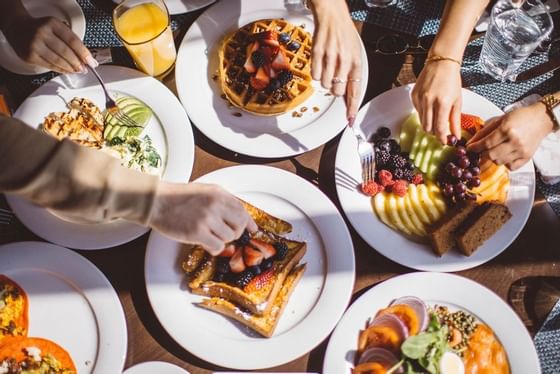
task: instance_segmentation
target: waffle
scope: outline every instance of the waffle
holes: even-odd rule
[[[219,76],[221,87],[226,97],[233,105],[256,115],[270,116],[284,113],[303,103],[313,93],[311,72],[311,48],[312,36],[302,28],[282,19],[265,19],[253,22],[244,26],[225,38],[219,52]],[[247,71],[247,63],[251,64],[251,56],[255,50],[263,51],[263,47],[269,49],[271,53],[265,53],[266,59],[261,71]],[[283,70],[290,71],[293,78],[283,84],[279,85],[273,81],[280,82],[279,73]],[[289,37],[288,41],[278,37]],[[278,54],[284,55],[278,59]],[[255,42],[259,44],[255,49]],[[257,80],[258,84],[253,83]]]

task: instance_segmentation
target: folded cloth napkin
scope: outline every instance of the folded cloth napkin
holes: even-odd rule
[[[547,318],[541,329],[537,333],[534,338],[535,345],[541,364],[542,374],[556,374],[560,373],[560,301],[558,301]]]

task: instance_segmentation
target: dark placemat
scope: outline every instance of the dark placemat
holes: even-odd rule
[[[546,320],[543,326],[535,336],[534,340],[541,364],[542,374],[556,374],[560,373],[560,301],[558,301]]]

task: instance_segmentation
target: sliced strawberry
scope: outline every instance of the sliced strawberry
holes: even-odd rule
[[[275,71],[279,71],[287,69],[291,68],[290,67],[289,61],[284,52],[281,48],[279,50],[274,59],[272,62],[272,67]]]
[[[278,35],[276,31],[272,30],[266,30],[268,31],[264,31],[257,34],[255,36],[258,40],[265,41],[270,41],[274,40],[277,41],[278,39]]]
[[[219,255],[221,257],[230,257],[234,254],[236,249],[234,244],[227,244],[224,249]]]
[[[252,61],[252,58],[249,56],[246,61],[244,65],[244,69],[249,73],[253,73],[257,71],[257,70]]]
[[[249,246],[245,246],[243,250],[243,255],[244,261],[246,266],[250,267],[251,266],[256,266],[261,264],[264,258],[264,256],[262,252]]]
[[[263,54],[265,57],[265,64],[269,64],[272,60],[273,54],[273,52],[271,48],[267,46],[263,46],[265,47],[261,47],[260,50]]]
[[[275,255],[276,253],[276,249],[270,244],[257,239],[250,239],[250,244],[255,248],[259,250],[263,254],[265,259],[267,259]]]
[[[266,65],[265,67],[267,70],[271,79],[273,79],[277,78],[278,74],[276,72],[272,67],[271,65]]]
[[[250,57],[254,51],[258,50],[260,46],[259,42],[258,41],[254,41],[254,42],[250,44],[247,46],[246,55]]]
[[[256,292],[260,290],[270,282],[274,277],[274,273],[273,269],[269,269],[269,270],[260,274],[256,276],[244,287],[244,291],[248,293]]]
[[[268,85],[270,81],[270,79],[264,67],[260,67],[257,71],[255,77],[251,77],[250,79],[250,83],[252,87],[256,90],[264,90]]]
[[[230,267],[232,272],[237,273],[244,271],[246,267],[244,262],[243,255],[243,251],[241,248],[237,248],[235,252],[231,258],[229,262]]]
[[[266,44],[273,47],[279,47],[280,44],[279,43],[277,40],[265,40],[264,39],[263,44]]]

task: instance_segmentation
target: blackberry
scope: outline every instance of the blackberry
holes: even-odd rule
[[[407,161],[405,165],[405,169],[410,171],[414,171],[415,170],[415,166],[411,161]]]
[[[406,164],[407,160],[403,157],[399,155],[392,155],[390,161],[389,160],[389,165],[396,170],[399,169],[403,169]]]
[[[375,133],[371,136],[370,141],[371,142],[375,144],[379,144],[382,142],[384,138],[377,133]]]
[[[281,86],[285,86],[287,84],[293,79],[293,75],[291,71],[287,70],[283,70],[278,73],[278,77],[277,79]]]
[[[389,152],[380,150],[376,154],[376,163],[378,164],[378,168],[379,168],[383,166],[387,166],[391,158],[391,156]]]
[[[265,91],[270,94],[280,88],[281,86],[280,82],[276,79],[272,79],[267,87]]]
[[[262,270],[260,266],[256,265],[248,268],[249,272],[250,270],[254,276],[261,274]]]
[[[239,54],[235,57],[234,64],[241,67],[244,66],[246,60],[246,56],[243,54]]]
[[[379,149],[382,151],[391,152],[391,145],[388,140],[384,140],[379,143]]]
[[[286,256],[288,252],[288,247],[286,243],[282,241],[279,241],[274,243],[274,247],[276,250],[276,252],[275,259],[279,260],[283,260]]]
[[[263,261],[260,266],[261,270],[264,271],[265,271],[271,268],[273,264],[273,259],[271,258],[270,258],[263,260]]]
[[[391,132],[390,129],[384,126],[382,127],[381,127],[377,130],[376,134],[383,138],[388,138],[391,136]]]
[[[252,61],[255,67],[258,67],[256,68],[263,66],[265,63],[265,56],[261,51],[257,50],[258,51],[253,52],[251,56]]]
[[[411,170],[406,169],[402,169],[403,171],[403,179],[407,180],[408,182],[412,182],[414,176],[414,172]]]
[[[388,142],[389,142],[390,150],[393,153],[400,153],[400,146],[396,140],[394,139],[389,139]]]
[[[239,82],[244,83],[248,83],[250,79],[251,75],[247,71],[243,70],[239,76],[238,79]]]
[[[400,180],[398,179],[403,179],[405,178],[404,169],[402,169],[398,168],[394,170],[393,175],[394,179]]]
[[[293,41],[287,45],[287,49],[291,51],[298,51],[301,46],[301,44],[300,43],[296,41]]]
[[[229,258],[225,257],[218,257],[216,261],[216,273],[225,274],[230,272]]]
[[[246,229],[238,240],[236,241],[239,246],[245,246],[249,243],[250,239],[250,235],[248,231]]]
[[[224,281],[226,277],[224,273],[220,273],[216,272],[213,277],[213,281],[218,282],[224,282]]]
[[[288,43],[291,39],[290,35],[287,33],[280,33],[278,36],[278,41],[281,43]]]
[[[254,275],[252,271],[248,269],[247,269],[237,275],[234,282],[236,286],[240,288],[244,288],[254,277]]]

